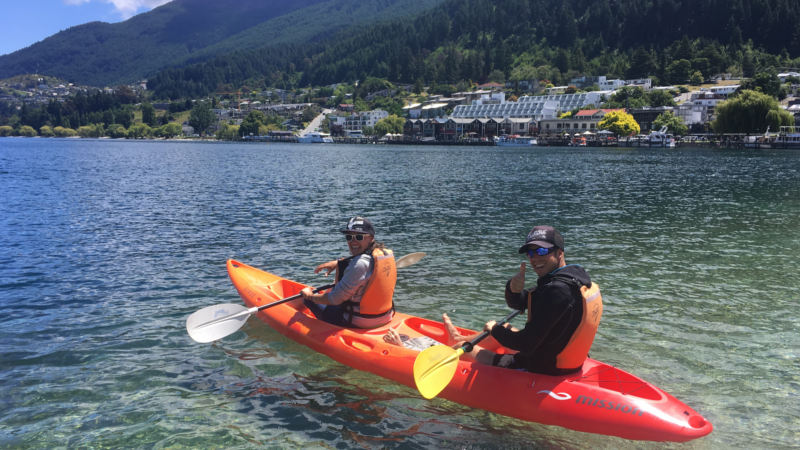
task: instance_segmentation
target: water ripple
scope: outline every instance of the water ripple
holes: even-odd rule
[[[715,432],[690,447],[721,446],[789,447],[798,441],[798,327],[797,301],[800,282],[790,275],[800,248],[800,153],[789,151],[744,152],[693,150],[444,148],[389,146],[254,145],[35,139],[1,139],[0,148],[0,250],[0,447],[58,447],[511,448],[648,447],[637,443],[523,422],[439,400],[423,401],[414,390],[349,369],[288,340],[255,320],[218,344],[196,345],[184,333],[185,316],[206,305],[240,301],[225,274],[225,260],[232,257],[312,285],[329,281],[313,272],[315,264],[347,253],[338,230],[347,217],[363,213],[377,225],[378,237],[401,254],[425,250],[425,260],[398,273],[397,307],[409,313],[434,318],[447,311],[459,324],[475,327],[508,314],[501,295],[506,279],[519,268],[518,248],[531,225],[551,222],[565,233],[568,261],[583,264],[603,289],[606,308],[592,356],[622,367],[660,386],[707,416],[715,425]]]

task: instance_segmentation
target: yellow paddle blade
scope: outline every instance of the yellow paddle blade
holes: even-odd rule
[[[415,360],[413,368],[415,383],[419,391],[424,398],[430,399],[436,396],[449,384],[455,373],[458,363],[459,358],[464,352],[463,348],[454,349],[445,345],[437,345],[421,351]]]

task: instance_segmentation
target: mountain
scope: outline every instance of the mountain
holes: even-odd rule
[[[766,68],[800,67],[800,9],[793,0],[506,0],[449,0],[413,18],[380,23],[308,47],[269,47],[217,57],[199,64],[163,70],[149,79],[148,87],[159,98],[203,97],[221,86],[242,86],[245,82],[279,87],[316,86],[375,77],[406,83],[444,84],[502,78],[514,80],[547,80],[557,84],[567,84],[572,77],[587,74],[625,78],[656,77],[661,83],[683,83],[731,71],[747,76]]]
[[[234,52],[284,44],[302,44],[326,39],[338,31],[370,23],[407,17],[441,3],[442,0],[174,0],[164,5],[120,23],[93,22],[67,29],[26,48],[0,57],[0,79],[24,73],[35,73],[52,76],[81,84],[98,86],[122,84],[139,80],[165,68],[179,66]]]

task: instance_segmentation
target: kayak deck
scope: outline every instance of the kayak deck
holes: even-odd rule
[[[533,422],[560,426],[581,431],[617,436],[629,439],[664,441],[686,441],[704,436],[712,431],[712,424],[689,407],[657,387],[623,370],[590,358],[586,360],[581,371],[565,376],[552,376],[485,365],[462,358],[451,381],[439,396],[466,405]],[[387,343],[382,338],[390,328],[407,337],[408,341],[421,340],[423,344],[446,343],[447,337],[443,323],[397,312],[389,324],[373,329],[342,328],[316,319],[299,299],[262,310],[257,317],[282,334],[345,365],[384,377],[415,389],[412,367],[420,349]],[[228,272],[238,292],[249,307],[260,306],[297,294],[307,286],[229,259]],[[500,353],[514,353],[488,337],[480,346]],[[459,332],[466,336],[474,335],[474,331],[458,327]]]

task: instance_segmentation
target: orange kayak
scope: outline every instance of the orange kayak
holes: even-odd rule
[[[532,422],[559,426],[579,431],[617,436],[628,439],[659,441],[686,441],[708,435],[712,430],[712,424],[698,413],[666,392],[620,369],[588,358],[580,372],[564,376],[552,376],[489,366],[462,359],[452,380],[439,396],[461,404]],[[298,299],[257,312],[260,319],[285,336],[343,364],[415,388],[413,365],[419,350],[384,342],[383,335],[392,328],[412,342],[445,342],[446,334],[441,322],[398,313],[388,325],[373,329],[342,328],[316,319]],[[259,306],[297,294],[307,286],[229,259],[227,267],[232,282],[248,307]],[[513,353],[489,337],[480,345],[500,353]],[[459,329],[464,335],[471,335],[475,331]]]

